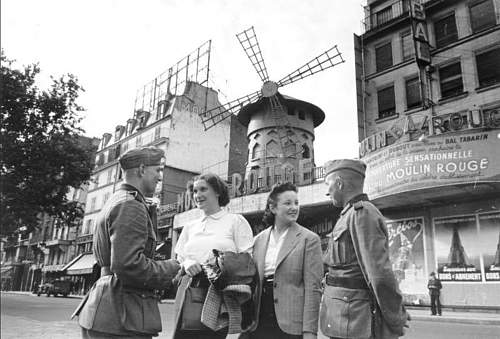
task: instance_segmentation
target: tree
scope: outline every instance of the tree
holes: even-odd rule
[[[79,126],[83,109],[75,102],[83,88],[79,85],[76,77],[70,74],[52,80],[49,90],[40,90],[36,85],[36,77],[41,71],[37,64],[25,66],[21,69],[14,69],[12,61],[7,59],[2,49],[1,58],[1,88],[0,108],[1,156],[0,163],[1,183],[0,200],[1,204],[0,215],[1,225],[0,232],[1,236],[10,235],[21,227],[30,232],[38,225],[38,217],[44,213],[60,218],[64,222],[71,224],[83,215],[83,209],[79,204],[68,200],[66,196],[70,187],[78,188],[90,179],[93,147],[91,139],[82,136],[83,131]]]

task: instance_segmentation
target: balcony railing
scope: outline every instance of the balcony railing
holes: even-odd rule
[[[410,7],[410,0],[400,0],[395,2],[394,2],[386,7],[368,15],[363,22],[364,30],[365,33],[369,31],[380,27],[390,22],[395,19],[408,16]]]

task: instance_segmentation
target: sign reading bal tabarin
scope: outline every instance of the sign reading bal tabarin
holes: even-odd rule
[[[457,184],[488,182],[500,182],[500,156],[498,152],[500,148],[500,141],[498,130],[481,132],[431,136],[424,141],[414,141],[396,144],[390,146],[369,154],[362,159],[367,165],[365,189],[371,199],[392,194],[419,189]]]

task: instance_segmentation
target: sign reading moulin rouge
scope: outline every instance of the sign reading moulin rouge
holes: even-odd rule
[[[500,157],[498,153],[500,146],[500,140],[497,130],[490,131],[449,135],[439,135],[428,137],[427,142],[414,141],[393,145],[369,154],[362,159],[367,165],[367,170],[365,184],[365,190],[372,199],[390,194],[412,190],[458,183],[494,182],[500,182]]]

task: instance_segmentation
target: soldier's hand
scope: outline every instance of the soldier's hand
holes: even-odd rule
[[[202,267],[197,261],[188,259],[183,262],[183,266],[186,273],[187,274],[190,276],[194,276],[201,272],[202,271]]]

